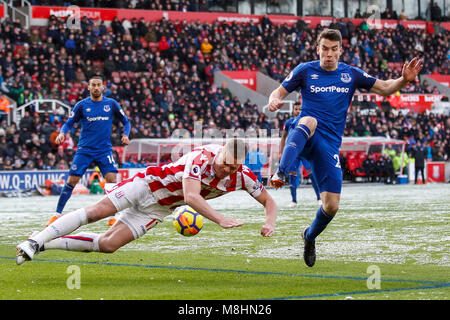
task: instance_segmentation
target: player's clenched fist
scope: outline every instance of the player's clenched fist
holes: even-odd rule
[[[277,98],[273,98],[269,103],[268,109],[273,112],[274,111],[278,110],[283,106],[284,102],[281,100]]]
[[[59,134],[55,140],[55,143],[58,144],[59,144],[65,140],[65,134],[61,132],[60,134],[59,132]]]
[[[129,137],[127,135],[123,135],[121,141],[123,145],[128,145],[130,141],[129,142]]]

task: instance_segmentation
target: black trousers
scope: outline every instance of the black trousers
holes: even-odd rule
[[[417,179],[419,171],[421,171],[422,180],[422,184],[423,183],[427,182],[425,180],[424,171],[424,167],[415,167],[415,183],[417,183]]]

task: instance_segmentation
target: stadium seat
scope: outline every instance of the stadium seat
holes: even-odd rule
[[[367,157],[367,154],[364,152],[360,152],[358,156],[358,166],[361,167],[362,167],[364,161]]]
[[[366,175],[363,169],[362,168],[362,163],[360,163],[360,155],[354,152],[349,152],[349,154],[347,160],[347,167],[352,176],[352,180],[356,180],[356,177],[365,177]]]
[[[376,161],[378,161],[380,156],[383,154],[380,153],[375,153],[373,154],[375,158],[373,159]]]

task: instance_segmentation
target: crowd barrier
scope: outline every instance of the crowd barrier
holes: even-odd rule
[[[68,170],[34,170],[32,171],[0,171],[0,192],[16,191],[31,190],[36,190],[37,187],[45,185],[45,180],[67,180]],[[86,186],[87,186],[90,175],[95,171],[88,169],[79,182]]]

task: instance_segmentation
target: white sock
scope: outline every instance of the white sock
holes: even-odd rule
[[[35,240],[41,247],[45,243],[56,238],[66,235],[71,233],[77,229],[81,226],[87,224],[88,221],[86,213],[84,209],[78,209],[78,210],[70,212],[61,216],[61,217],[56,220],[42,231],[36,235],[29,239]]]
[[[64,236],[55,239],[48,242],[44,243],[44,250],[57,249],[71,251],[86,252],[99,251],[98,240],[100,236],[99,234],[86,232],[82,232],[77,234]]]

